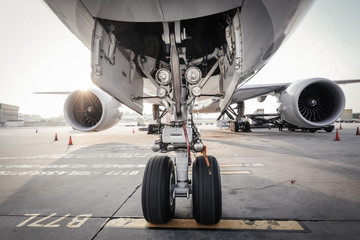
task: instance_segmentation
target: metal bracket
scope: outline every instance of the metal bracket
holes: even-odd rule
[[[101,41],[103,41],[102,33],[101,29],[95,27],[97,26],[95,23],[94,36],[94,42],[93,46],[94,50],[93,49],[94,55],[94,63],[93,70],[95,75],[100,76],[102,75],[102,69],[100,65],[100,45]]]
[[[176,43],[181,43],[181,39],[182,41],[181,36],[180,21],[175,21],[174,24],[175,25],[174,28],[175,32],[173,33],[175,33],[175,37]]]
[[[162,39],[165,43],[166,44],[170,44],[170,35],[169,26],[167,22],[163,22],[163,32]]]
[[[109,35],[109,44],[107,58],[109,62],[113,65],[115,64],[115,57],[116,45],[117,41],[115,36],[113,32],[110,32]]]
[[[223,98],[224,96],[224,94],[202,94],[198,97],[204,97],[202,96],[209,97],[214,97]]]
[[[240,69],[243,61],[242,44],[242,36],[240,22],[240,15],[239,10],[235,15],[233,19],[233,24],[235,39],[235,61],[234,66],[235,70],[236,70]]]
[[[184,188],[181,188],[177,186],[174,189],[173,194],[173,198],[178,197],[186,197],[188,200],[190,197],[190,188],[188,187]]]
[[[133,101],[136,101],[145,99],[149,99],[160,98],[157,96],[146,96],[148,97],[136,96],[138,97],[133,96]]]

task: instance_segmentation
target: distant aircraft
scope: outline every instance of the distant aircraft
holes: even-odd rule
[[[44,0],[59,18],[91,52],[92,81],[103,91],[93,90],[88,92],[76,91],[69,95],[64,108],[66,119],[72,127],[82,131],[99,131],[113,126],[122,116],[118,111],[119,103],[123,104],[141,114],[144,101],[152,102],[155,117],[160,118],[167,112],[171,114],[170,123],[162,127],[160,138],[152,144],[152,151],[164,153],[175,151],[176,175],[173,161],[167,155],[158,155],[149,160],[145,169],[142,188],[142,208],[145,219],[152,223],[165,223],[171,219],[175,210],[175,198],[192,196],[194,219],[201,224],[216,224],[222,217],[222,198],[219,166],[215,157],[206,155],[199,131],[193,121],[192,115],[193,111],[226,113],[232,103],[242,104],[244,100],[256,97],[263,101],[268,94],[278,94],[280,104],[279,113],[284,120],[295,125],[312,128],[333,123],[341,114],[345,105],[345,97],[339,86],[330,80],[317,78],[302,80],[295,83],[251,86],[244,86],[270,59],[295,28],[309,9],[313,1],[309,0],[178,0],[142,0],[132,1],[110,0]],[[190,151],[204,153],[192,162]],[[192,163],[192,181],[188,177],[188,170]],[[160,117],[159,105],[165,109]]]

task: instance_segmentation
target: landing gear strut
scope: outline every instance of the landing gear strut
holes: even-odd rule
[[[148,134],[160,134],[161,132],[161,130],[164,125],[164,124],[161,123],[161,119],[166,115],[167,111],[165,110],[161,110],[159,105],[158,104],[154,104],[152,105],[153,119],[156,122],[153,124],[149,124],[148,127]]]
[[[240,131],[247,132],[251,132],[251,127],[249,122],[248,121],[244,121],[243,118],[245,118],[244,111],[245,107],[245,103],[242,101],[238,103],[235,109],[230,106],[218,117],[218,120],[225,114],[231,119],[230,124],[230,130],[234,132],[238,132]]]

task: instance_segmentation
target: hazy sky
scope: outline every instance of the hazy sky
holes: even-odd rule
[[[24,0],[10,1],[0,0],[0,27],[1,31],[0,50],[1,54],[0,61],[0,102],[20,106],[20,113],[34,113],[47,117],[61,115],[66,96],[33,95],[33,91],[67,91],[87,87],[91,84],[90,75],[90,51],[74,36],[70,32],[41,0]],[[300,79],[314,77],[322,77],[334,80],[360,78],[360,0],[320,0],[315,3],[302,23],[295,32],[256,77],[251,80],[249,84],[292,82]],[[347,98],[346,108],[351,108],[356,112],[360,112],[360,84],[342,86]],[[250,113],[259,108],[265,108],[266,113],[275,112],[276,99],[269,97],[265,102],[260,104],[255,100],[246,102],[246,113]]]

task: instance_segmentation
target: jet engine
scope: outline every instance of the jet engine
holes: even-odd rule
[[[304,128],[317,128],[332,124],[341,116],[345,106],[345,97],[341,88],[334,82],[327,79],[319,78],[300,80],[289,85],[286,90],[281,93],[278,102],[279,103],[278,112],[281,116],[282,119],[293,125]]]
[[[111,127],[117,123],[122,117],[121,106],[119,102],[106,93],[100,90],[96,89],[91,89],[89,90],[77,90],[71,93],[67,98],[64,105],[64,115],[66,120],[70,126],[77,130],[86,132],[93,131],[99,131],[107,129]]]

